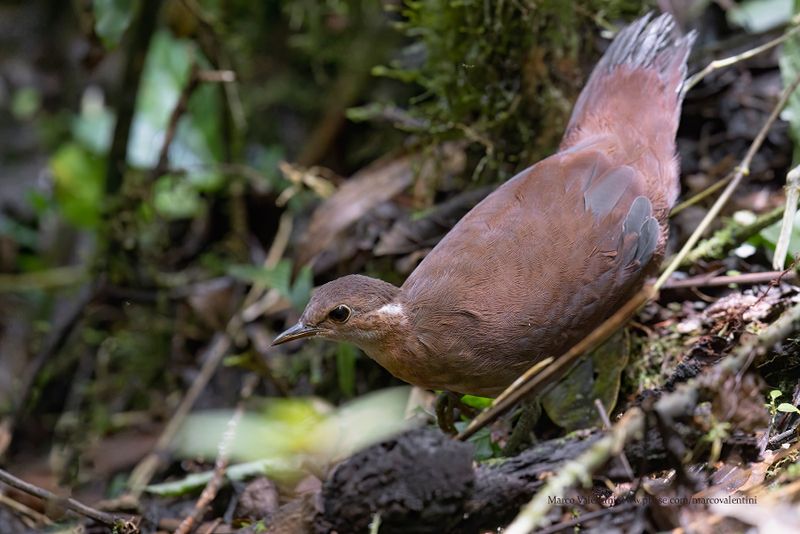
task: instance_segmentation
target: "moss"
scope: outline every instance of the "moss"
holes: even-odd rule
[[[685,337],[675,332],[662,332],[655,336],[648,337],[638,336],[631,336],[632,343],[631,352],[632,356],[629,364],[625,371],[623,381],[623,393],[627,396],[634,396],[646,390],[657,390],[663,385],[665,377],[669,376],[681,360],[685,350]]]
[[[448,139],[463,139],[471,142],[475,178],[485,182],[503,181],[515,172],[551,153],[560,139],[572,105],[591,66],[600,53],[594,45],[599,25],[609,26],[608,20],[629,19],[645,10],[642,0],[586,0],[574,3],[557,0],[500,0],[492,2],[481,0],[429,0],[424,2],[408,0],[403,10],[404,20],[399,26],[413,41],[401,57],[389,66],[376,69],[377,73],[416,83],[422,90],[411,102],[409,112],[414,120],[404,121],[403,127],[421,136],[423,142],[433,144]]]

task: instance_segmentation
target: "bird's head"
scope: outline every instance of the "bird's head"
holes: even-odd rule
[[[380,280],[360,275],[349,275],[323,285],[316,290],[297,323],[282,333],[273,342],[273,346],[301,338],[317,336],[333,340],[350,342],[366,350],[379,343],[392,326],[405,318],[402,305],[397,302],[399,290],[396,286]]]

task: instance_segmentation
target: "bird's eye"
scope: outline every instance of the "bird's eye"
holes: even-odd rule
[[[348,306],[344,305],[339,305],[334,308],[328,313],[328,317],[333,321],[337,323],[345,323],[350,317],[352,310]]]

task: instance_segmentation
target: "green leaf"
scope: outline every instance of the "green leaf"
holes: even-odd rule
[[[213,192],[220,189],[224,182],[224,176],[220,173],[208,170],[204,171],[195,171],[187,173],[187,179],[198,192]]]
[[[26,120],[31,118],[37,113],[41,106],[41,94],[35,87],[23,87],[16,91],[13,96],[11,102],[10,109],[15,118],[22,120]]]
[[[184,177],[166,175],[161,177],[155,182],[153,203],[157,212],[168,219],[182,219],[194,217],[203,209],[203,202],[198,192]]]
[[[618,397],[621,375],[628,361],[628,350],[622,335],[616,335],[595,350],[574,367],[546,393],[542,397],[542,405],[547,415],[557,424],[568,431],[600,424],[600,418],[593,400],[600,399],[607,411],[612,412]]]
[[[290,299],[295,309],[302,312],[309,300],[313,286],[313,272],[310,266],[307,265],[301,268],[292,287],[291,292]]]
[[[35,250],[39,242],[39,235],[35,230],[22,224],[15,219],[7,217],[0,211],[0,236],[6,236],[10,238],[18,244]]]
[[[800,38],[796,35],[784,43],[781,49],[781,54],[779,60],[781,75],[784,87],[791,83],[800,73]],[[800,95],[796,90],[789,98],[787,106],[781,114],[781,119],[789,121],[790,131],[795,143],[794,156],[794,166],[800,161]],[[800,12],[797,5],[795,7],[795,13]],[[797,219],[795,219],[795,229],[797,226]],[[772,242],[776,242],[777,236]],[[792,238],[794,242],[794,231]]]
[[[94,228],[99,223],[102,207],[105,160],[89,152],[75,143],[67,143],[58,150],[50,161],[50,168],[54,178],[55,194],[59,206],[65,218],[74,225],[87,228]]]
[[[491,438],[491,431],[489,427],[483,427],[467,440],[475,446],[474,455],[475,461],[484,461],[499,456],[502,452],[499,446],[494,443]],[[460,432],[467,428],[468,423],[464,421],[459,421],[455,423],[456,429]]]
[[[290,460],[300,456],[324,463],[344,458],[363,448],[406,429],[410,423],[404,417],[410,388],[402,387],[373,392],[348,402],[335,409],[316,398],[266,399],[262,411],[244,413],[239,420],[236,432],[228,447],[231,459],[239,461],[252,461],[262,459],[277,459]],[[195,413],[190,416],[175,441],[176,450],[183,457],[200,457],[212,459],[216,457],[220,441],[229,426],[233,411],[216,410]]]
[[[286,181],[282,174],[278,169],[279,163],[286,159],[285,148],[279,145],[262,146],[256,144],[252,148],[248,148],[248,159],[251,166],[261,172],[247,177],[253,185],[260,189],[272,190],[279,187],[287,185]]]
[[[105,106],[102,95],[97,91],[86,90],[82,98],[80,114],[73,118],[71,124],[71,132],[74,138],[83,146],[98,155],[105,155],[110,147],[114,123],[114,114]]]
[[[135,5],[134,0],[94,0],[93,2],[95,21],[95,31],[107,48],[112,48],[117,46],[122,36],[130,24],[133,17]]]
[[[291,283],[292,262],[287,259],[283,259],[273,268],[251,265],[233,265],[228,268],[228,274],[242,280],[263,285],[268,288],[275,289],[291,302],[294,308],[299,311],[303,310],[310,297],[311,290],[313,286],[313,272],[309,266],[305,266],[300,270],[294,283]]]
[[[248,265],[233,265],[228,268],[228,273],[233,277],[253,283],[257,283],[269,288],[277,289],[284,297],[291,298],[290,278],[291,274],[291,261],[282,258],[274,268],[267,268],[262,266]]]
[[[172,114],[189,80],[193,62],[203,68],[210,66],[192,40],[174,38],[168,31],[158,31],[154,36],[146,61],[128,148],[129,162],[136,167],[149,168],[156,164],[164,141],[164,136]],[[189,171],[199,190],[217,189],[223,182],[223,177],[212,170],[221,161],[223,147],[222,136],[220,90],[211,84],[200,84],[192,94],[185,112],[178,121],[174,139],[170,145],[168,156],[170,167]]]
[[[744,0],[733,5],[732,9],[726,10],[730,22],[743,28],[751,33],[760,33],[768,31],[780,25],[788,23],[792,15],[793,0]]]
[[[782,396],[782,392],[779,390],[771,390],[769,393],[770,399],[774,401],[775,400],[781,396]]]
[[[337,347],[336,357],[338,382],[340,390],[345,396],[350,397],[354,396],[355,392],[355,366],[358,353],[355,347],[347,343],[339,343]]]
[[[232,465],[226,470],[226,478],[230,480],[241,480],[261,475],[280,480],[288,480],[296,477],[301,471],[300,463],[294,459],[263,459],[250,462]],[[162,496],[180,496],[203,488],[213,477],[214,471],[191,474],[182,479],[174,481],[146,486],[145,491]]]
[[[796,413],[800,414],[800,409],[793,405],[789,403],[784,402],[779,404],[776,409],[780,412],[789,413]]]
[[[461,398],[461,402],[471,407],[481,410],[490,407],[494,399],[490,398],[482,397],[470,395],[463,395]]]
[[[792,227],[789,246],[787,252],[787,264],[791,264],[795,255],[800,254],[800,210],[795,216]],[[761,230],[759,235],[763,240],[763,242],[769,249],[774,250],[780,233],[781,221]],[[756,245],[761,243],[752,243]]]

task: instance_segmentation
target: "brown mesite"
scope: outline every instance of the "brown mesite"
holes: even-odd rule
[[[670,15],[646,16],[621,30],[595,68],[575,106],[559,151],[507,181],[465,215],[426,257],[401,287],[361,275],[348,275],[323,285],[315,292],[298,323],[276,338],[275,344],[311,336],[353,343],[395,376],[420,387],[485,396],[495,396],[538,360],[564,353],[619,308],[637,290],[663,257],[668,228],[666,218],[679,192],[679,172],[675,148],[687,59],[695,34],[680,36]]]

